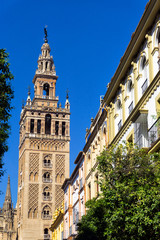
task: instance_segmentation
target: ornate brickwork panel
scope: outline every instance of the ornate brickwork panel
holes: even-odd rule
[[[31,139],[30,141],[30,145],[29,147],[33,149],[44,150],[61,150],[65,148],[65,143],[63,142],[61,142],[54,140],[55,141],[51,140],[47,140],[49,141],[43,140]]]
[[[29,156],[29,173],[33,173],[33,174],[37,173],[38,175],[39,171],[39,153],[30,153]]]
[[[39,188],[39,184],[29,184],[29,195],[28,208],[28,212],[31,208],[33,212],[34,209],[36,209],[38,210],[38,198]]]
[[[56,175],[57,174],[61,174],[59,175],[64,174],[65,164],[65,155],[62,155],[56,154],[55,170]]]
[[[62,191],[61,185],[56,185],[55,188],[55,209],[59,207],[61,204],[63,200],[64,194],[63,189]]]

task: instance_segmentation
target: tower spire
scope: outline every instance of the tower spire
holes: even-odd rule
[[[6,191],[5,200],[3,206],[3,210],[6,211],[10,210],[11,208],[11,201],[12,203],[11,199],[11,195],[10,182],[10,177],[8,176],[7,190]]]
[[[7,191],[6,189],[5,201],[10,201],[11,203],[11,195],[10,182],[10,176],[8,176]]]

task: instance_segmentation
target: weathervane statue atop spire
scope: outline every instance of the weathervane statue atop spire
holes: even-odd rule
[[[47,31],[47,27],[46,25],[44,29],[45,39],[45,43],[48,43],[48,37],[47,39],[48,36]]]
[[[67,88],[66,93],[66,99],[70,98],[69,97],[68,92],[69,94],[69,90]]]

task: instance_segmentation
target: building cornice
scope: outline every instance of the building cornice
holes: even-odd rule
[[[33,83],[34,84],[37,78],[43,78],[57,80],[58,78],[58,76],[49,74],[45,74],[39,73],[40,74],[35,74],[35,75],[32,81]]]
[[[108,105],[111,101],[115,94],[119,85],[123,79],[126,73],[128,68],[130,67],[131,63],[135,58],[135,54],[137,54],[141,46],[141,45],[145,38],[145,36],[153,23],[155,19],[155,17],[160,8],[160,1],[158,0],[152,0],[150,1],[149,1],[137,27],[135,31],[132,35],[131,41],[130,42],[123,56],[120,61],[119,65],[116,71],[109,84],[109,87],[104,97],[104,98],[103,102],[107,104]]]
[[[105,108],[102,113],[95,126],[94,127],[93,131],[92,131],[90,136],[83,149],[84,153],[86,153],[94,139],[97,133],[102,125],[104,121],[107,116],[107,111],[106,113]]]

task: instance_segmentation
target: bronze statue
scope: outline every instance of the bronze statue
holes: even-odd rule
[[[45,37],[45,43],[48,43],[48,38],[47,40],[48,35],[47,33],[47,29],[46,25],[44,29]]]

